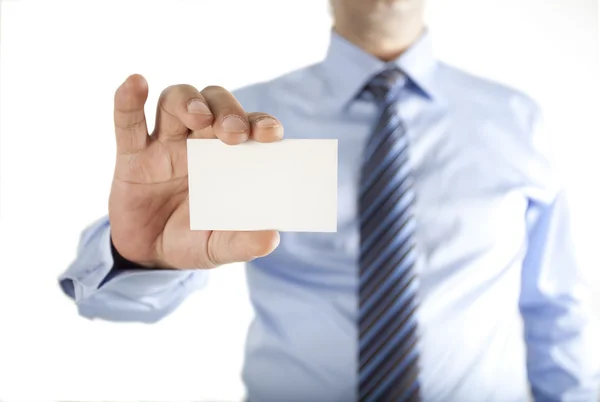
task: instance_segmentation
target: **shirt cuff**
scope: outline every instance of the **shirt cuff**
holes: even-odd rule
[[[114,261],[122,257],[111,249],[110,225],[106,217],[83,232],[79,245],[76,259],[59,279],[60,285],[64,292],[74,300],[81,315],[90,318],[100,318],[112,321],[127,321],[156,322],[171,312],[192,292],[204,286],[208,278],[208,273],[200,270],[169,270],[144,268],[123,258],[122,261]]]
[[[111,250],[110,229],[107,218],[102,221],[98,222],[88,229],[84,233],[80,242],[77,258],[59,279],[60,286],[65,293],[77,302],[87,298],[97,291],[102,284],[106,282],[107,278],[114,266],[114,261]]]

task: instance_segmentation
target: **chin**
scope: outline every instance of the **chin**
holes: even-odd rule
[[[425,0],[370,0],[374,3],[378,4],[383,7],[396,9],[401,10],[405,10],[417,8],[422,6]]]
[[[390,12],[394,15],[402,14],[422,8],[426,0],[331,0],[331,3],[344,14],[374,15],[390,17]]]
[[[402,4],[406,5],[413,4],[417,4],[422,2],[422,0],[372,0],[373,2],[378,3],[390,4],[391,5]]]

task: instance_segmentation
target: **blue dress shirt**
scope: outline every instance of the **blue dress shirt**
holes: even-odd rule
[[[528,401],[531,387],[536,401],[594,401],[598,383],[598,363],[589,350],[594,339],[588,307],[580,297],[580,268],[570,240],[568,211],[563,193],[555,180],[544,135],[540,130],[537,106],[524,94],[458,70],[433,59],[430,37],[427,33],[394,63],[410,77],[408,93],[398,106],[411,142],[411,162],[416,185],[417,239],[420,255],[416,270],[420,278],[420,306],[417,316],[420,328],[421,383],[425,402]],[[285,126],[286,138],[336,138],[339,144],[338,233],[281,233],[281,244],[273,254],[247,264],[250,293],[256,316],[249,331],[243,377],[252,402],[347,402],[355,400],[357,373],[357,261],[359,246],[357,199],[361,152],[378,114],[375,105],[355,98],[363,84],[387,66],[332,32],[329,50],[323,61],[271,81],[240,89],[234,93],[246,110],[267,112],[279,118]],[[116,321],[155,322],[174,310],[188,294],[205,285],[206,271],[147,270],[115,273],[110,248],[110,225],[105,217],[83,232],[76,260],[59,279],[64,291],[75,299],[80,315]]]

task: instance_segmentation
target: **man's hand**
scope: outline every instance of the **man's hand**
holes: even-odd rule
[[[189,85],[172,86],[163,91],[158,102],[155,127],[150,135],[147,130],[144,109],[148,94],[148,84],[141,75],[132,75],[116,90],[114,115],[117,147],[117,157],[109,204],[109,215],[113,245],[122,256],[143,266],[161,268],[211,268],[227,263],[251,260],[271,253],[279,244],[279,233],[275,231],[242,232],[228,231],[190,231],[186,138],[217,138],[230,145],[240,144],[250,139],[262,142],[272,142],[282,139],[283,127],[275,118],[263,113],[246,113],[231,93],[220,87],[212,86],[200,91]],[[244,208],[244,199],[239,199],[239,208]],[[206,197],[212,196],[207,190]]]

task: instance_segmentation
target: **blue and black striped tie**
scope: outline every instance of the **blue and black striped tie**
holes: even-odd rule
[[[405,75],[395,69],[389,69],[378,75],[368,84],[362,95],[376,102],[380,111],[380,118],[366,145],[360,184],[359,207],[361,241],[359,271],[359,347],[358,400],[362,402],[373,402],[420,401],[420,390],[418,380],[418,359],[415,311],[416,307],[416,284],[414,268],[416,257],[414,239],[415,223],[412,213],[414,195],[408,160],[409,143],[404,126],[395,108],[406,83]]]

